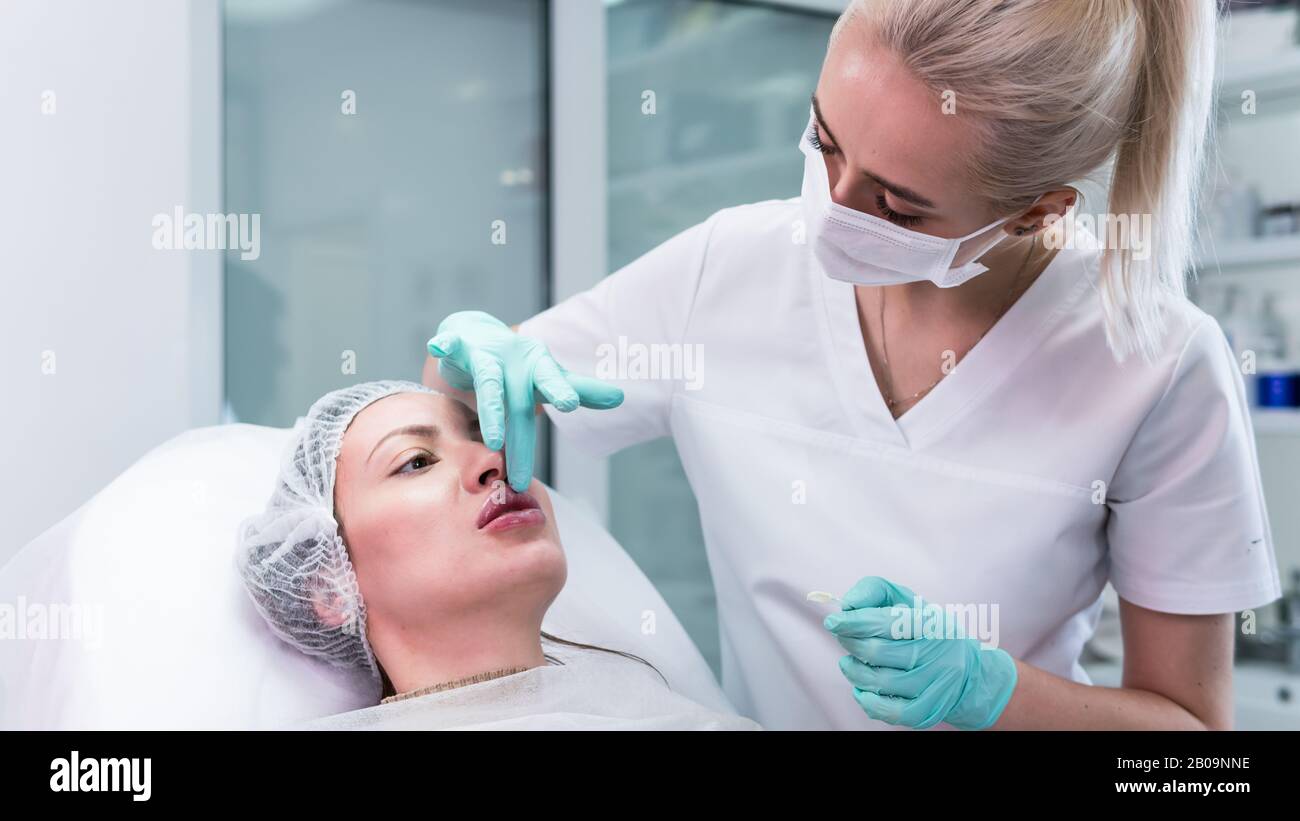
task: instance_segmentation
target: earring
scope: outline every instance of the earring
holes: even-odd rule
[[[1032,225],[1027,228],[1022,227],[1018,227],[1015,232],[1016,236],[1020,236],[1027,232],[1032,233],[1036,230],[1038,226]]]

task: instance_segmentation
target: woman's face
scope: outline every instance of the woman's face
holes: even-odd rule
[[[475,415],[461,403],[442,395],[406,392],[379,399],[356,415],[345,434],[337,464],[335,510],[366,605],[368,633],[382,656],[380,634],[402,635],[399,641],[436,632],[441,641],[480,642],[504,625],[538,624],[566,580],[566,566],[549,496],[536,479],[525,494],[515,495],[505,483],[503,454],[483,445]]]
[[[1007,215],[990,213],[983,202],[964,189],[963,161],[977,146],[977,138],[969,122],[958,114],[944,114],[943,101],[905,69],[891,53],[872,44],[858,32],[847,29],[828,51],[814,96],[818,138],[822,145],[833,200],[841,205],[886,219],[911,230],[942,237],[962,236]],[[955,100],[956,112],[960,112],[961,100]]]

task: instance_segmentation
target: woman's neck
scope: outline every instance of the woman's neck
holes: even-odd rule
[[[989,269],[960,286],[942,289],[929,282],[882,287],[857,286],[855,293],[860,328],[874,377],[895,418],[905,413],[943,378],[952,357],[963,358],[1034,282],[1056,253],[1036,238],[1003,243],[979,261]]]
[[[546,664],[540,637],[540,624],[519,628],[493,629],[488,636],[481,630],[467,630],[458,636],[448,635],[453,631],[442,631],[442,637],[423,635],[407,641],[404,634],[397,638],[372,635],[372,645],[396,692],[401,693],[455,681],[480,674],[512,668],[530,669]]]
[[[1030,287],[1055,256],[1056,251],[1045,246],[1040,232],[1032,237],[1006,240],[979,260],[989,269],[958,287],[940,288],[927,281],[893,287],[889,298],[913,312],[924,312],[954,319],[969,318],[978,321],[1005,308],[1009,295],[1013,302]]]

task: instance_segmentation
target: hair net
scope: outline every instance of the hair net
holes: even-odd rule
[[[320,657],[339,667],[369,669],[377,684],[381,681],[378,665],[366,636],[366,613],[353,567],[338,529],[333,500],[337,460],[346,428],[360,411],[377,400],[401,392],[440,393],[418,383],[396,380],[363,383],[328,393],[313,403],[306,417],[298,419],[292,440],[283,457],[275,488],[265,511],[240,522],[236,566],[258,611],[280,638],[307,654]],[[318,616],[314,602],[320,598],[344,615],[340,626],[326,625]]]

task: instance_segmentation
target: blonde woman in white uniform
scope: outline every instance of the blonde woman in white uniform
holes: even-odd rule
[[[604,454],[659,436],[672,436],[699,504],[719,609],[724,687],[739,711],[769,728],[1229,728],[1235,611],[1266,604],[1281,595],[1241,376],[1218,324],[1188,302],[1184,280],[1210,116],[1215,18],[1214,0],[906,0],[856,0],[835,25],[800,148],[806,161],[802,197],[723,208],[580,294],[511,329],[483,313],[453,313],[431,341],[425,382],[475,391],[486,440],[505,449],[512,484],[530,480],[535,397],[562,433]],[[1079,192],[1069,184],[1103,172],[1114,158],[1107,213],[1151,215],[1148,255],[1130,247],[1057,245]],[[700,346],[708,365],[698,391],[669,380],[594,381],[601,346],[631,343]],[[1124,643],[1123,686],[1092,687],[1077,660],[1096,623],[1107,580],[1120,595]],[[827,588],[843,598],[835,608],[818,610],[804,596]],[[933,622],[929,601],[964,609]]]

